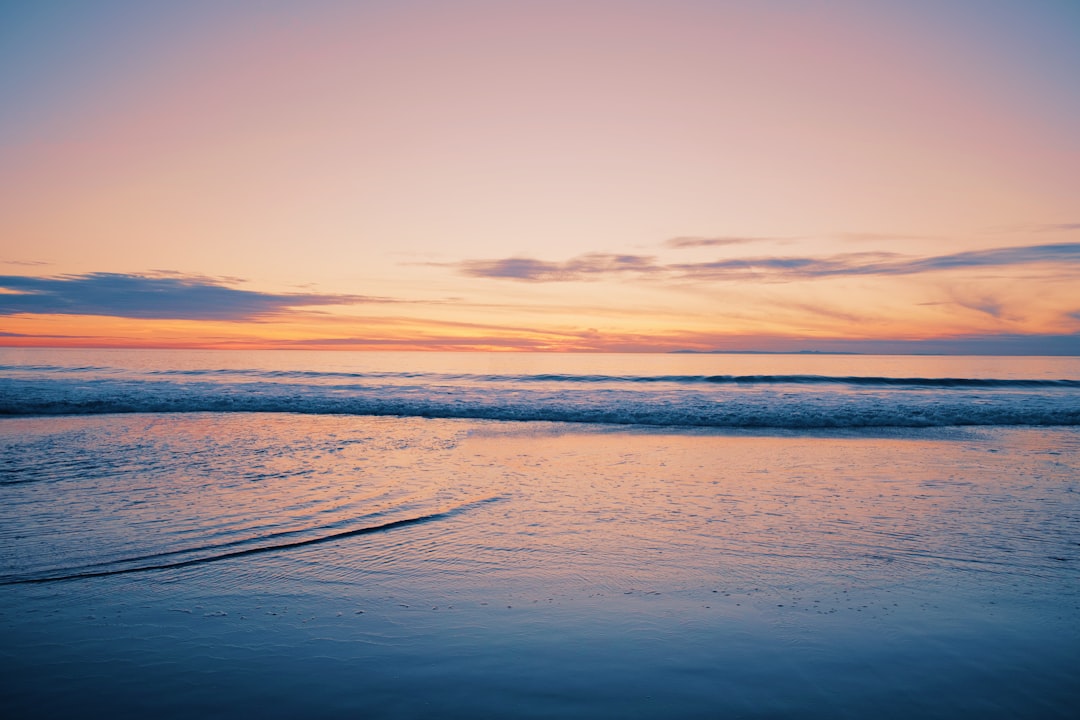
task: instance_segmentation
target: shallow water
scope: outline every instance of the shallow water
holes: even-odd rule
[[[0,706],[3,716],[318,717],[885,717],[1072,717],[1080,698],[1080,429],[1075,423],[1045,426],[1046,411],[1076,414],[1076,358],[967,358],[592,356],[585,357],[1,351],[3,403],[15,415],[0,419]],[[462,402],[503,413],[573,407],[587,414],[582,423],[454,418]],[[947,406],[976,425],[886,422]],[[382,397],[400,416],[372,416],[323,401]],[[659,425],[644,420],[688,416],[745,422]],[[269,399],[301,404],[305,412],[249,412]],[[408,398],[423,400],[436,417],[407,416]],[[774,418],[803,417],[771,428],[750,422],[765,410]],[[730,382],[670,379],[749,375],[772,379]],[[233,398],[227,412],[207,412],[206,403]],[[159,400],[173,403],[169,412],[144,412]],[[603,423],[614,403],[623,424]],[[1039,420],[1032,426],[1001,424],[1016,417]]]
[[[1080,618],[1080,435],[1072,428],[879,432],[873,437],[761,435],[414,418],[195,413],[0,420],[5,501],[0,509],[0,602],[2,702],[9,714],[80,715],[89,707],[114,714],[413,717],[428,716],[603,717],[1068,717],[1080,700],[1075,678]]]

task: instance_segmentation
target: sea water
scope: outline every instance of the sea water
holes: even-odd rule
[[[30,350],[0,350],[0,708],[7,715],[354,717],[1071,717],[1080,699],[1080,358],[903,357],[802,355],[589,355]]]
[[[1080,425],[1080,366],[1076,358],[973,358],[782,355],[536,355],[276,352],[248,353],[200,352],[78,352],[9,350],[0,353],[0,414],[21,415],[145,412],[281,412],[592,423],[644,426],[789,429],[1030,425]]]

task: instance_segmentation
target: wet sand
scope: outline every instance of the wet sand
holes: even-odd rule
[[[552,424],[323,416],[194,414],[0,419],[4,455],[0,605],[0,708],[7,716],[518,717],[1069,717],[1080,701],[1075,669],[1080,650],[1080,434],[1071,429],[1007,429],[773,435],[634,430]]]

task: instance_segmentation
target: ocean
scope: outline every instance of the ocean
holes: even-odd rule
[[[8,349],[0,349],[0,707],[6,717],[142,716],[175,717],[745,717],[749,718],[1074,717],[1080,689],[1080,358],[738,354],[601,355]]]
[[[260,412],[564,422],[652,427],[807,430],[963,426],[1080,425],[1080,363],[1076,358],[922,357],[815,355],[599,355],[418,353],[81,351],[0,351],[0,415],[213,412]]]

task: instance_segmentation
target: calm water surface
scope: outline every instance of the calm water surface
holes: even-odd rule
[[[0,581],[0,709],[10,716],[114,715],[328,717],[1069,717],[1080,701],[1074,670],[1080,653],[1080,440],[1075,419],[1078,359],[825,356],[541,356],[315,353],[145,353],[0,350]]]

